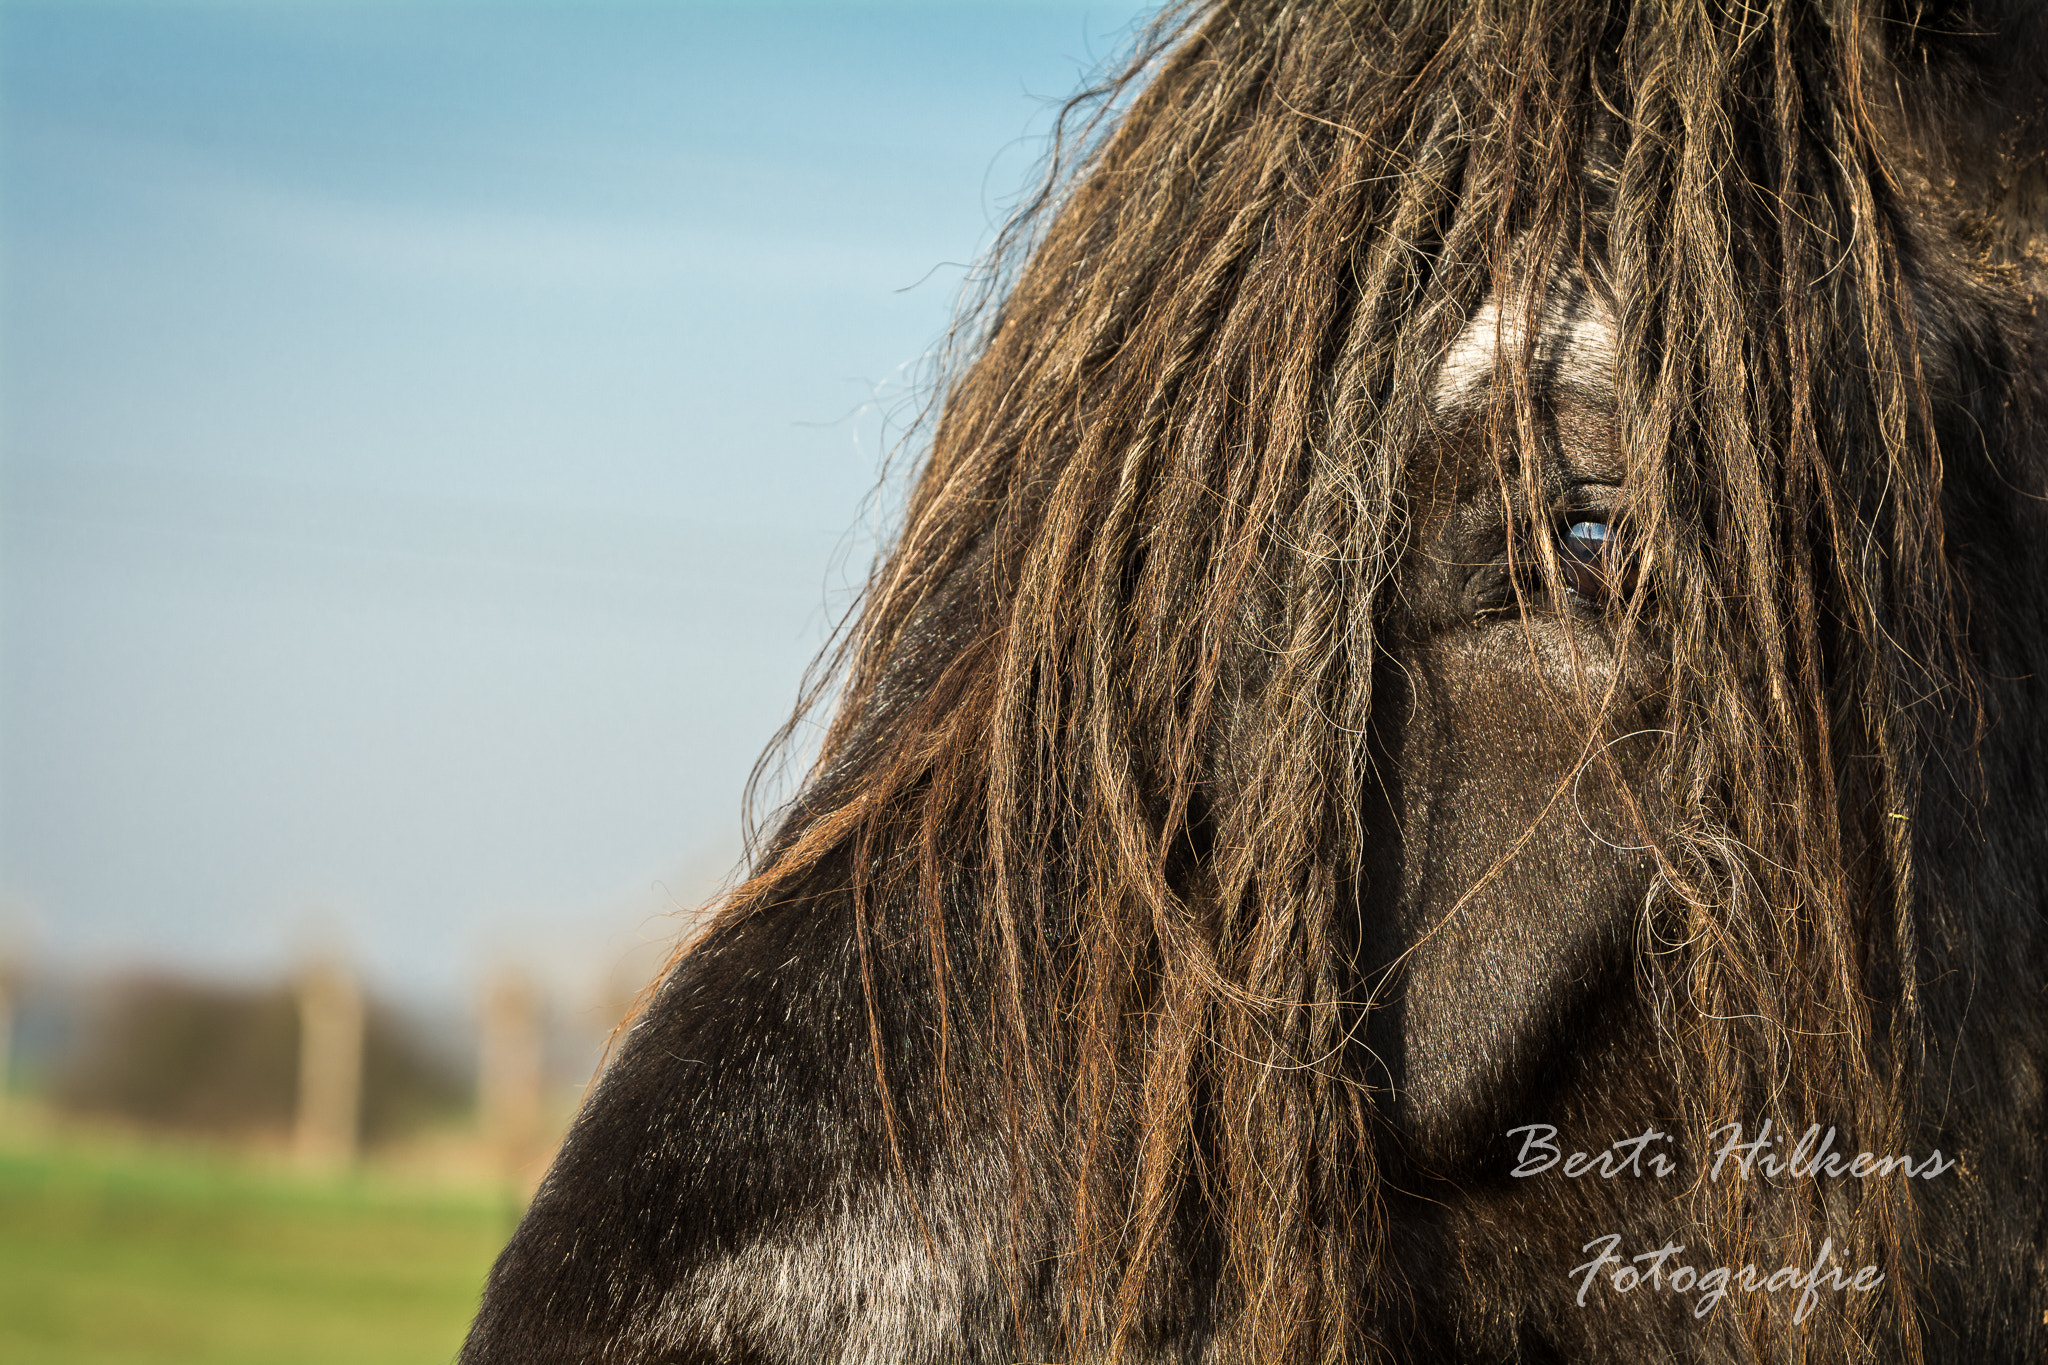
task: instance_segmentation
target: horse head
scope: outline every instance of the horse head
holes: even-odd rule
[[[634,1023],[494,1274],[464,1361],[2032,1360],[2044,1343],[2044,840],[2048,810],[2048,369],[2042,360],[2044,21],[2031,9],[1890,10],[1856,3],[1223,3],[1173,10],[1124,75],[1070,114],[1071,163],[1006,238],[995,290],[969,321],[903,524],[838,652],[822,756],[740,884]]]

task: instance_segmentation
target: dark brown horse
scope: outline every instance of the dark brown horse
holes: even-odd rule
[[[1018,228],[942,404],[905,524],[846,640],[824,753],[752,868],[631,1029],[492,1278],[465,1362],[1069,1362],[2040,1361],[2048,1358],[2048,418],[2048,24],[2036,8],[1825,0],[1220,0],[1171,13],[1126,74],[1075,115],[1071,163]]]

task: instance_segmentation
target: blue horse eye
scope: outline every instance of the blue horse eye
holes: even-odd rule
[[[1566,591],[1570,595],[1594,604],[1604,604],[1616,586],[1613,576],[1617,568],[1619,540],[1609,523],[1583,521],[1570,524],[1564,538],[1562,558]]]
[[[1566,548],[1576,557],[1583,560],[1592,560],[1600,558],[1608,547],[1612,534],[1610,524],[1585,521],[1574,523],[1569,527],[1566,538]]]

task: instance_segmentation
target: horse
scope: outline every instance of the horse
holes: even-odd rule
[[[1207,0],[1170,9],[1120,70],[1068,109],[1045,186],[1007,233],[942,384],[905,514],[808,706],[831,717],[816,761],[708,927],[649,994],[493,1271],[462,1362],[1106,1362],[2022,1362],[2048,1357],[2048,460],[2048,17],[2000,0]]]

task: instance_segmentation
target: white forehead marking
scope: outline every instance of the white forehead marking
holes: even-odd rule
[[[1596,386],[1610,381],[1616,357],[1616,333],[1605,312],[1582,287],[1561,290],[1548,301],[1532,356],[1532,377],[1541,382]],[[1525,311],[1519,308],[1504,316],[1496,299],[1490,294],[1450,347],[1436,375],[1432,391],[1433,406],[1442,409],[1474,401],[1484,396],[1498,356],[1513,357],[1525,343]]]

